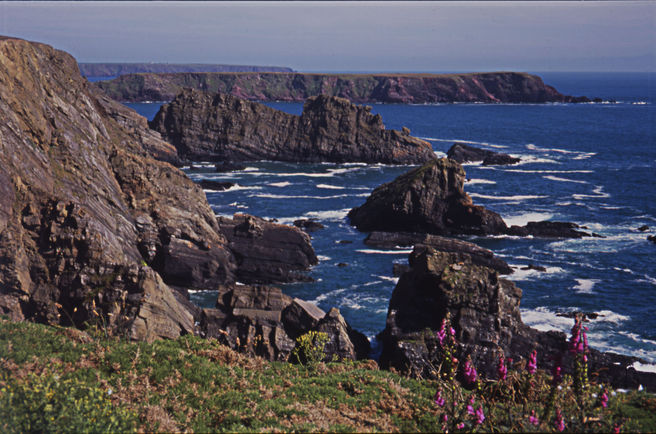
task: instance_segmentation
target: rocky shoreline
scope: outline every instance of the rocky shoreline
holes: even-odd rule
[[[530,74],[514,72],[489,72],[485,73],[443,74],[320,74],[298,73],[219,73],[137,74],[124,75],[110,81],[98,82],[98,86],[111,97],[123,102],[170,101],[186,87],[213,93],[219,92],[252,101],[286,101],[303,102],[308,98],[322,94],[344,98],[354,103],[389,103],[422,104],[463,102],[512,103],[590,102],[590,98],[564,95],[544,83],[540,77]]]
[[[350,211],[349,218],[358,229],[371,233],[365,242],[379,246],[414,245],[407,270],[403,270],[390,301],[380,364],[423,377],[430,377],[439,326],[449,312],[460,345],[459,357],[470,357],[484,376],[490,376],[500,351],[519,360],[535,349],[542,367],[551,367],[560,354],[569,370],[564,334],[539,332],[523,325],[519,311],[522,290],[499,276],[513,271],[490,251],[467,242],[445,237],[464,234],[534,236],[566,238],[592,236],[570,222],[534,222],[509,228],[497,213],[475,204],[463,189],[465,172],[455,160],[436,159],[429,145],[402,132],[385,130],[380,118],[344,99],[329,97],[310,98],[307,117],[289,117],[232,97],[187,90],[180,96],[185,102],[162,109],[190,122],[166,121],[164,114],[154,121],[174,144],[174,148],[132,111],[116,103],[82,78],[74,58],[47,45],[0,37],[0,78],[0,147],[0,312],[15,321],[25,320],[83,328],[100,323],[111,334],[147,341],[193,334],[216,338],[235,349],[272,360],[286,360],[299,336],[309,331],[324,331],[329,339],[326,356],[344,359],[366,358],[370,352],[368,339],[350,327],[336,308],[326,312],[303,300],[287,296],[270,284],[308,279],[305,272],[318,261],[307,233],[297,227],[281,225],[251,215],[237,214],[232,218],[216,217],[200,187],[172,165],[203,154],[182,151],[175,134],[213,134],[199,120],[204,116],[218,122],[215,112],[207,113],[211,104],[227,107],[228,125],[242,119],[237,137],[241,147],[247,138],[260,135],[274,153],[287,151],[288,144],[280,129],[291,131],[300,144],[307,136],[313,145],[290,153],[285,161],[349,161],[345,155],[358,155],[359,160],[424,164],[375,190],[363,205]],[[656,388],[656,375],[636,371],[629,366],[640,359],[590,350],[590,368],[614,386]],[[218,291],[215,309],[200,309],[188,301],[188,290]],[[186,110],[195,101],[201,101],[201,111]],[[266,131],[240,132],[247,124]],[[239,160],[236,147],[232,158],[217,155],[218,160]],[[339,152],[325,148],[336,140]],[[311,222],[297,224],[309,230]]]

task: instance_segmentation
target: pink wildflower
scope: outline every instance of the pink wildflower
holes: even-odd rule
[[[441,395],[441,389],[438,389],[435,396],[435,402],[439,407],[443,407],[445,405],[445,401]]]
[[[457,429],[463,429],[465,426],[464,422],[462,422],[457,425]]]
[[[446,422],[444,423],[448,422],[448,414],[444,413],[442,417],[443,422]]]
[[[506,378],[507,372],[507,368],[505,364],[504,356],[502,355],[501,355],[498,362],[497,371],[499,379],[500,380],[505,380]]]
[[[476,382],[477,376],[477,372],[475,368],[471,363],[470,359],[465,360],[464,371],[464,376],[467,384],[472,384]]]
[[[601,395],[600,398],[600,402],[602,407],[605,408],[607,407],[609,398],[605,390],[604,390]]]
[[[620,433],[621,425],[619,424],[615,424],[613,428],[613,432],[614,434],[618,434]]]
[[[536,361],[537,355],[537,351],[533,350],[529,357],[529,359],[527,367],[529,374],[533,374],[536,372],[537,368],[537,359]]]
[[[557,431],[561,432],[565,429],[565,425],[560,409],[556,409],[556,417],[554,422],[554,426]]]
[[[539,420],[537,416],[535,415],[535,411],[533,410],[532,409],[531,414],[529,417],[529,422],[534,425],[537,426],[539,425]]]
[[[437,334],[437,336],[440,346],[443,347],[445,343],[447,335],[446,330],[446,318],[442,320],[441,327]]]
[[[481,424],[482,424],[485,419],[485,416],[481,405],[479,407],[476,412],[477,419],[476,423],[480,425]]]
[[[555,385],[559,384],[562,380],[562,368],[560,364],[555,364],[552,371],[553,379],[553,384]]]
[[[469,400],[469,403],[466,409],[468,413],[468,414],[473,415],[475,414],[475,411],[473,407],[475,400],[473,394]]]

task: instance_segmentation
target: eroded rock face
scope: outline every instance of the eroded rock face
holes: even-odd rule
[[[496,379],[496,363],[501,353],[518,361],[529,356],[532,350],[537,350],[539,368],[550,369],[556,360],[561,359],[566,372],[572,372],[572,360],[567,348],[566,336],[560,332],[540,332],[523,324],[519,309],[522,292],[514,283],[499,277],[496,271],[473,263],[467,259],[452,253],[441,252],[426,246],[416,246],[409,259],[411,269],[402,275],[391,296],[385,330],[381,334],[383,349],[380,362],[382,367],[392,367],[425,378],[435,378],[435,363],[438,359],[439,345],[436,334],[440,329],[442,321],[448,312],[459,344],[457,359],[462,360],[469,356],[482,376]],[[656,389],[656,375],[636,371],[629,366],[638,359],[631,357],[599,352],[591,348],[589,357],[591,372],[598,371],[600,381],[607,381],[617,387],[636,387],[640,384],[651,390]]]
[[[75,60],[67,54],[46,45],[9,38],[0,38],[0,215],[0,310],[16,319],[28,319],[54,324],[104,323],[109,330],[139,339],[176,336],[193,331],[193,317],[174,296],[168,284],[205,289],[215,288],[218,284],[232,281],[236,264],[201,189],[170,164],[156,160],[151,155],[175,161],[175,151],[155,133],[145,128],[145,119],[103,95],[81,78]]]
[[[235,161],[271,160],[301,162],[364,162],[398,164],[420,164],[435,157],[430,144],[398,131],[385,129],[380,115],[372,115],[369,107],[357,106],[342,98],[319,96],[309,98],[300,117],[270,108],[262,104],[246,101],[233,96],[185,89],[170,103],[163,106],[150,124],[151,128],[159,132],[177,148],[180,157],[188,160]]]
[[[362,206],[352,209],[348,215],[352,224],[362,231],[419,232],[441,235],[452,234],[494,234],[505,233],[506,225],[499,215],[480,206],[474,205],[471,199],[463,190],[465,173],[459,163],[449,159],[444,158],[437,160],[433,160],[400,176],[393,181],[376,188]]]
[[[273,223],[260,218],[245,214],[235,214],[233,219],[221,217],[218,220],[221,231],[228,241],[231,250],[236,258],[237,266],[236,275],[238,280],[245,283],[265,283],[309,280],[308,276],[304,274],[311,266],[317,264],[318,260],[311,244],[310,238],[304,231],[295,227]]]
[[[330,360],[335,356],[341,359],[355,360],[368,357],[370,349],[369,342],[365,336],[351,329],[337,309],[333,308],[328,314],[311,303],[285,295],[279,288],[268,286],[240,286],[228,288],[219,294],[216,309],[203,309],[200,324],[203,336],[215,338],[236,350],[263,357],[269,360],[286,361],[295,347],[295,338],[312,330],[327,333],[328,342],[325,348],[326,360]]]

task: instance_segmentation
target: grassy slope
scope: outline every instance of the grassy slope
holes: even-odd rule
[[[285,363],[271,363],[239,354],[215,342],[189,336],[173,341],[158,341],[151,344],[126,342],[116,338],[92,337],[75,329],[55,328],[29,323],[14,323],[0,317],[0,432],[36,430],[124,430],[129,428],[150,431],[337,431],[440,431],[441,409],[432,402],[438,382],[408,379],[391,372],[377,370],[374,362],[338,363],[320,364],[313,368]],[[656,431],[656,399],[644,393],[612,396],[608,414],[624,421],[624,430]],[[486,430],[539,429],[522,420],[504,423],[508,406],[526,412],[528,408],[539,408],[541,396],[528,403],[500,397],[498,382],[483,385],[483,394],[478,399],[484,401],[487,417],[484,424],[475,428]],[[98,392],[86,407],[75,398],[77,425],[58,415],[57,404],[80,389]],[[112,408],[112,415],[97,416],[108,408]],[[22,391],[33,398],[16,397]],[[476,426],[468,419],[466,430]],[[458,389],[458,393],[467,396],[470,392]],[[539,430],[549,429],[550,425],[544,423]],[[32,397],[43,389],[40,399]],[[103,420],[110,416],[114,426]],[[32,421],[25,425],[26,413]]]

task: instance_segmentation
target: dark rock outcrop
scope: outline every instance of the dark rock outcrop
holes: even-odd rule
[[[136,339],[172,338],[194,331],[193,315],[177,299],[169,285],[213,290],[220,284],[233,281],[236,264],[202,191],[180,171],[167,163],[156,160],[150,155],[167,156],[172,148],[155,133],[145,128],[145,119],[102,94],[81,77],[76,62],[71,56],[46,45],[9,38],[0,38],[0,213],[0,311],[16,319],[27,319],[53,324],[103,323],[109,331],[126,335]]]
[[[357,106],[344,99],[321,95],[309,98],[305,103],[302,115],[296,116],[253,102],[249,102],[226,94],[212,94],[185,88],[171,103],[162,106],[150,125],[174,145],[182,158],[192,160],[237,161],[269,160],[303,162],[371,162],[395,164],[419,164],[436,157],[429,143],[398,131],[385,129],[380,115],[373,115],[369,107]]]
[[[443,158],[438,160],[433,160],[398,177],[394,180],[375,189],[362,206],[354,208],[349,212],[348,216],[352,224],[362,231],[405,232],[415,232],[439,235],[462,234],[491,235],[499,234],[559,238],[578,238],[598,235],[576,230],[580,227],[574,223],[562,222],[529,222],[525,227],[513,226],[509,229],[498,214],[481,206],[474,205],[469,195],[465,193],[463,187],[465,172],[460,164],[450,159]]]
[[[353,360],[366,358],[370,350],[370,345],[367,338],[349,326],[337,309],[333,308],[327,313],[311,303],[285,295],[279,288],[268,286],[239,286],[220,292],[215,309],[203,309],[200,325],[203,336],[216,338],[233,349],[261,356],[269,360],[286,361],[295,347],[295,338],[312,330],[327,333],[328,341],[325,348],[326,360],[331,360],[333,356],[343,359]]]
[[[217,191],[223,191],[228,189],[234,186],[235,184],[231,182],[220,181],[206,180],[204,179],[197,181],[197,184],[201,186],[201,188],[208,190]]]
[[[352,224],[362,231],[419,232],[441,235],[456,234],[496,234],[505,233],[507,226],[499,215],[480,206],[473,205],[471,198],[463,191],[465,173],[460,164],[452,160],[444,158],[437,160],[433,160],[400,176],[393,181],[376,188],[362,206],[352,209],[348,215]]]
[[[448,238],[435,235],[422,233],[386,232],[371,232],[363,242],[369,246],[381,248],[393,248],[399,246],[408,246],[423,245],[433,248],[437,251],[451,253],[463,259],[469,258],[473,264],[484,266],[495,270],[501,274],[511,274],[514,270],[503,260],[494,256],[493,252],[489,250],[472,243],[452,238]]]
[[[237,263],[236,276],[239,281],[246,283],[261,283],[286,282],[311,279],[303,272],[318,262],[309,237],[306,233],[295,227],[273,223],[260,218],[244,214],[235,214],[233,219],[218,217],[220,230],[228,241],[229,248],[233,252]]]
[[[489,72],[462,74],[318,74],[296,73],[228,73],[139,74],[125,75],[113,80],[96,83],[106,92],[117,100],[130,102],[145,101],[170,101],[185,87],[212,92],[219,92],[254,101],[304,101],[310,97],[322,94],[345,98],[355,103],[377,102],[388,103],[438,103],[461,102],[510,103],[589,102],[588,98],[563,95],[552,87],[544,84],[540,77],[524,73],[510,72]]]
[[[649,235],[647,238],[647,240],[652,242],[656,244],[656,236],[652,235]]]
[[[456,143],[447,151],[447,157],[461,163],[482,161],[484,165],[502,165],[515,164],[521,161],[519,158],[513,157],[507,154],[481,149],[461,143]]]
[[[511,282],[500,278],[494,270],[477,265],[452,253],[439,252],[427,246],[417,246],[409,258],[411,270],[401,276],[390,300],[386,327],[379,337],[384,345],[380,362],[382,367],[392,367],[425,378],[434,378],[439,345],[436,335],[448,311],[459,343],[458,359],[463,360],[469,355],[480,373],[487,378],[496,378],[495,367],[500,354],[519,360],[528,356],[533,349],[537,350],[539,367],[549,369],[557,359],[562,358],[565,370],[571,372],[571,356],[567,351],[566,336],[560,332],[540,332],[523,324],[519,309],[522,291]],[[639,359],[590,350],[590,372],[597,372],[601,381],[608,381],[616,387],[637,387],[640,383],[650,390],[656,390],[656,375],[636,371],[629,366]]]
[[[314,219],[298,219],[293,222],[293,225],[306,231],[307,232],[313,232],[325,228],[325,226]]]

